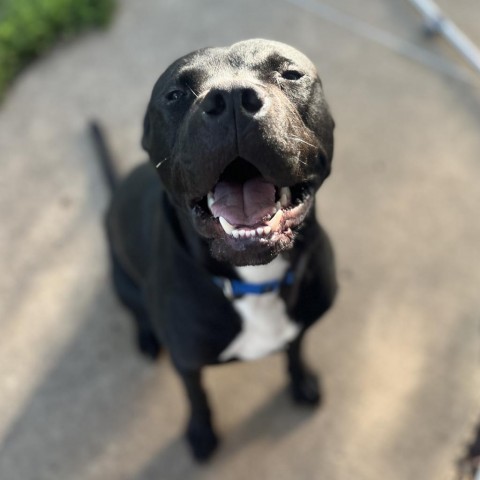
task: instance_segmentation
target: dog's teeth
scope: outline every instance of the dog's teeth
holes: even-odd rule
[[[279,201],[277,201],[276,204],[276,211],[277,211],[281,210],[282,206],[281,202]]]
[[[246,230],[245,233],[246,238],[249,238],[253,236],[254,231],[250,230]]]
[[[281,219],[283,215],[282,211],[280,210],[279,210],[268,223],[268,224],[274,232],[275,231],[277,230],[280,224]]]
[[[282,207],[284,208],[289,206],[291,202],[291,192],[289,187],[282,187],[280,191],[280,202]]]
[[[282,187],[280,190],[280,202],[282,206],[283,207],[287,207],[291,202],[291,191],[289,187]]]
[[[241,230],[237,230],[240,238],[244,238],[246,235],[246,231],[243,229],[239,229]]]
[[[219,221],[222,227],[226,233],[230,235],[233,232],[234,228],[229,222],[222,217],[220,215],[219,220]]]
[[[263,228],[264,235],[269,235],[271,233],[272,229],[270,226],[267,226]]]
[[[207,201],[208,207],[210,211],[215,218],[218,218],[218,216],[214,215],[212,210],[212,206],[215,202],[214,196],[213,192],[209,192],[207,196]]]
[[[264,234],[264,228],[262,227],[258,227],[256,230],[257,234],[261,236],[262,235]]]
[[[237,239],[239,238],[239,232],[240,234],[239,230],[233,230],[232,233],[233,237]]]
[[[214,196],[212,192],[209,192],[207,196],[207,201],[209,209],[211,210],[211,207],[215,201],[214,198]]]

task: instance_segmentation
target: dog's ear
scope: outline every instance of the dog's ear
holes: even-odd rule
[[[142,148],[148,153],[150,153],[151,141],[151,128],[150,111],[150,107],[147,107],[147,109],[144,117],[143,128],[143,133],[141,143]]]

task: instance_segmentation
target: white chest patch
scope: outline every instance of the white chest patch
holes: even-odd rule
[[[252,360],[260,358],[280,349],[295,338],[299,332],[299,326],[290,319],[287,315],[285,303],[276,291],[259,295],[248,294],[239,299],[233,301],[233,305],[241,317],[242,321],[242,330],[221,354],[219,358],[223,362],[234,357],[244,360]],[[241,267],[236,269],[240,277],[245,281],[253,283],[260,283],[268,281],[281,279],[286,273],[289,264],[282,258],[278,257],[268,265]]]

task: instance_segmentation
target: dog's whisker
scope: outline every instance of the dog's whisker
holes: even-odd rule
[[[259,86],[263,88],[266,86],[262,83],[258,81],[253,81],[253,79],[250,83],[254,85]]]
[[[156,165],[156,169],[157,169],[169,159],[169,157],[167,157],[165,158]]]
[[[301,153],[299,150],[296,155],[296,161],[304,165],[307,165],[307,162],[301,159]]]
[[[313,148],[315,148],[316,147],[312,144],[300,138],[294,136],[290,136],[287,138],[298,141],[299,142],[304,143],[312,147]]]
[[[196,98],[198,98],[198,94],[187,84],[186,85],[188,88],[193,94]]]

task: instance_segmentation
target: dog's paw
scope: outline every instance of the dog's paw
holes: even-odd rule
[[[294,402],[300,405],[313,406],[311,407],[317,406],[321,403],[322,397],[320,383],[316,375],[311,372],[303,372],[302,374],[297,376],[291,380],[290,389]]]
[[[153,332],[141,331],[137,333],[137,342],[138,348],[140,352],[144,357],[150,361],[154,361],[158,359],[160,355],[162,349],[161,345],[156,336]]]
[[[204,462],[208,460],[216,449],[218,445],[218,438],[214,431],[210,422],[204,422],[191,420],[187,428],[186,437],[192,453],[196,461],[200,462]]]

